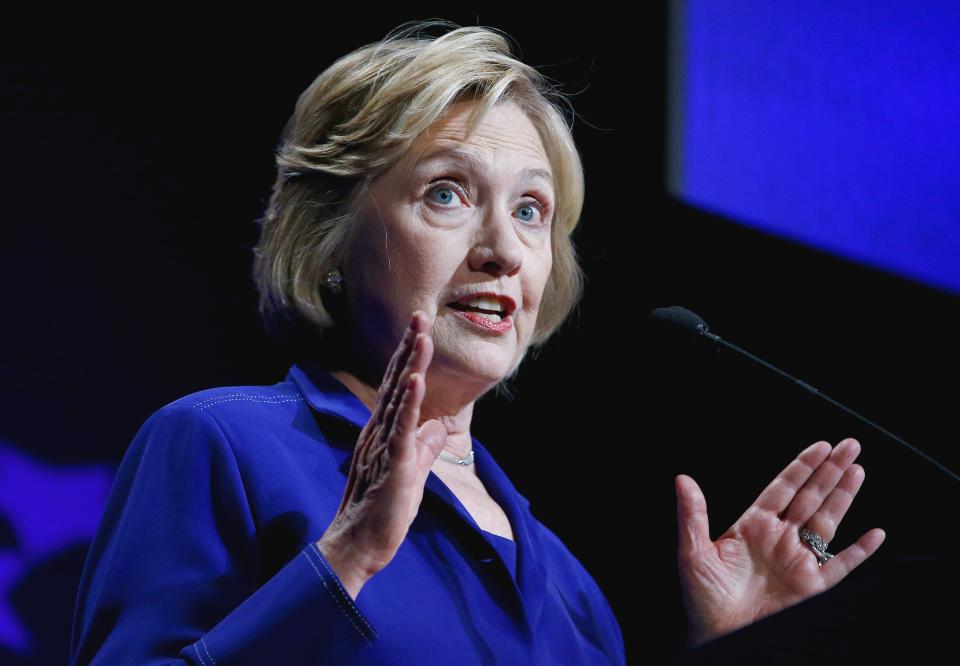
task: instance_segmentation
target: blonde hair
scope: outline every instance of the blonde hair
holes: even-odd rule
[[[435,20],[409,22],[393,30],[384,40],[364,46],[335,61],[302,92],[284,128],[276,152],[277,175],[264,216],[257,220],[261,235],[254,251],[253,277],[259,293],[259,311],[267,332],[300,355],[302,344],[316,345],[319,337],[335,323],[321,296],[327,271],[340,266],[357,219],[359,197],[378,174],[400,160],[417,137],[453,103],[467,99],[479,102],[470,117],[468,136],[490,107],[505,99],[520,105],[537,129],[551,165],[555,183],[555,206],[551,234],[553,261],[529,347],[539,348],[557,331],[581,299],[585,280],[571,237],[581,215],[584,196],[583,166],[561,106],[569,101],[545,75],[512,57],[508,40],[496,30]],[[422,33],[435,25],[450,30],[437,37],[424,37]]]

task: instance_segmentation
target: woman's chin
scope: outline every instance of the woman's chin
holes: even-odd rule
[[[454,320],[455,315],[450,315],[449,320],[435,325],[433,338],[434,342],[434,352],[431,366],[460,376],[467,377],[479,384],[494,384],[498,382],[511,371],[516,360],[517,350],[517,335],[514,329],[500,335],[493,335],[483,330],[476,330],[472,323]]]
[[[457,349],[451,350],[436,345],[431,363],[431,369],[458,376],[461,381],[466,381],[480,385],[493,385],[503,379],[512,368],[513,356],[512,346],[509,350],[505,347],[501,349],[485,349],[477,345],[458,345]]]

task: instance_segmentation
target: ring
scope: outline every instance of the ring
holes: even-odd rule
[[[818,566],[820,566],[830,558],[835,556],[827,551],[828,543],[818,534],[805,527],[800,530],[799,535],[802,540],[807,543],[814,552],[818,560]]]

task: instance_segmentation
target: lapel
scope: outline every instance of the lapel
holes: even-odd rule
[[[546,573],[543,567],[543,549],[536,522],[529,509],[529,501],[520,494],[490,453],[475,437],[471,436],[478,476],[490,495],[502,508],[510,521],[517,547],[517,581],[509,577],[522,602],[530,632],[537,626],[545,595]],[[316,411],[344,419],[361,430],[372,414],[366,405],[332,374],[321,367],[304,362],[291,366],[286,379],[294,382],[309,405]],[[483,539],[489,541],[468,511],[437,475],[431,470],[425,484],[425,492],[433,495],[451,510]],[[344,479],[348,476],[352,450],[338,447],[331,447]]]
[[[546,574],[543,566],[544,556],[540,535],[536,521],[529,509],[529,501],[520,494],[490,453],[476,438],[472,436],[477,473],[490,495],[503,509],[510,521],[517,547],[517,579],[518,591],[523,601],[531,631],[537,628],[545,594]],[[431,472],[431,476],[443,485],[439,478]]]

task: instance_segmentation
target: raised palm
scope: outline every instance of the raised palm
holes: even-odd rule
[[[806,527],[830,542],[864,479],[863,467],[852,463],[861,450],[858,441],[848,438],[834,448],[822,440],[805,449],[768,486],[732,526],[714,542],[710,538],[705,497],[696,482],[687,475],[676,476],[679,539],[678,562],[683,599],[689,621],[688,646],[693,647],[786,608],[832,587],[876,551],[886,536],[882,529],[873,529],[821,566],[811,547],[799,538],[800,529]]]

